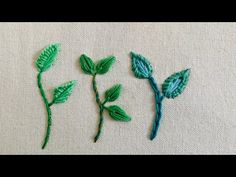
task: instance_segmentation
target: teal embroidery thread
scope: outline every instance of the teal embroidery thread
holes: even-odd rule
[[[155,117],[152,128],[150,136],[150,140],[153,140],[156,136],[160,125],[160,121],[162,117],[162,103],[164,98],[174,98],[181,94],[184,90],[189,80],[190,73],[190,69],[186,69],[182,71],[173,74],[166,79],[162,85],[162,94],[155,80],[152,76],[153,69],[149,61],[144,57],[142,55],[131,52],[130,55],[131,56],[132,70],[134,73],[135,77],[139,78],[140,79],[148,79],[155,96],[155,104],[156,110]]]
[[[52,105],[65,102],[71,94],[77,82],[74,80],[68,82],[60,86],[55,88],[53,92],[53,101],[49,102],[46,96],[44,89],[42,85],[42,73],[48,70],[54,63],[60,50],[60,45],[58,44],[51,44],[44,48],[43,50],[39,56],[35,64],[39,72],[37,76],[37,82],[39,90],[46,108],[47,114],[47,127],[45,136],[42,148],[43,149],[45,148],[49,140],[49,137],[51,132],[52,118],[52,114],[51,107]]]
[[[152,76],[148,78],[149,81],[155,95],[156,114],[155,117],[153,124],[152,131],[150,137],[151,141],[152,140],[156,137],[157,131],[160,125],[160,121],[162,116],[162,102],[164,97],[162,96],[160,91],[157,85],[157,84]]]
[[[108,111],[109,114],[111,118],[117,121],[121,121],[126,122],[131,121],[131,118],[123,109],[116,105],[106,106],[107,101],[108,102],[112,102],[118,99],[120,95],[122,87],[121,84],[117,84],[105,91],[105,97],[103,101],[101,100],[100,95],[98,91],[96,79],[97,74],[98,75],[102,75],[108,72],[111,68],[115,61],[116,60],[114,56],[110,56],[106,58],[99,60],[96,64],[92,61],[93,60],[84,54],[80,56],[80,64],[81,68],[84,73],[92,76],[92,87],[95,94],[96,100],[99,110],[99,120],[98,129],[95,137],[94,138],[94,142],[98,142],[97,141],[101,135],[103,125],[104,121],[104,115],[103,117],[104,110]]]

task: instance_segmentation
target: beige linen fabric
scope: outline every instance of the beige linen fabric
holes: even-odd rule
[[[236,154],[236,34],[236,23],[230,23],[0,23],[0,154],[7,154]],[[116,103],[122,106],[132,117],[132,122],[126,123],[112,121],[106,113],[102,136],[97,143],[93,143],[93,138],[97,130],[98,118],[98,111],[91,85],[92,78],[88,75],[83,74],[78,63],[79,56],[84,53],[96,60],[112,54],[117,57],[117,61],[110,72],[105,75],[97,77],[99,93],[103,92],[114,84],[120,82],[123,86],[123,91]],[[154,69],[153,74],[159,85],[169,76],[175,72],[191,67],[191,74],[189,83],[183,94],[173,100],[165,99],[163,117],[157,138],[153,142],[148,139],[154,115],[154,97],[148,81],[135,78],[131,72],[130,51],[141,53],[149,59]],[[43,74],[43,84],[47,92],[47,96],[51,99],[51,92],[53,88],[69,80],[78,80],[78,84],[70,98],[66,103],[52,106],[53,121],[52,130],[48,145],[45,150],[41,150],[41,145],[44,137],[46,121],[46,113],[36,82],[37,71],[34,64],[41,49],[51,43],[60,42],[62,49],[54,66],[48,71]]]

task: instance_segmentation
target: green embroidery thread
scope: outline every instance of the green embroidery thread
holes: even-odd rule
[[[46,96],[44,89],[42,85],[42,73],[48,70],[55,62],[58,54],[60,50],[60,45],[58,44],[52,44],[44,48],[44,49],[39,56],[35,64],[39,72],[37,76],[37,81],[40,92],[46,108],[48,121],[47,122],[47,128],[43,144],[42,147],[43,150],[46,146],[48,142],[51,130],[52,120],[51,106],[55,104],[62,103],[63,103],[68,100],[69,97],[72,93],[73,89],[75,86],[77,82],[75,80],[71,81],[68,82],[60,86],[55,88],[53,92],[53,101],[49,102]]]
[[[99,94],[97,87],[96,76],[98,75],[102,75],[108,72],[113,64],[114,64],[116,60],[114,56],[110,56],[106,58],[99,60],[96,64],[92,61],[93,60],[84,54],[80,56],[80,62],[81,68],[85,74],[87,74],[92,76],[92,85],[96,98],[96,102],[99,108],[99,119],[98,130],[93,142],[96,142],[99,138],[101,134],[104,121],[104,119],[103,114],[104,110],[108,111],[110,117],[117,121],[121,121],[126,122],[131,121],[131,118],[123,109],[116,105],[106,106],[105,104],[108,102],[112,102],[118,99],[120,95],[122,87],[121,84],[117,84],[112,87],[105,92],[105,99],[102,101]]]
[[[190,69],[187,69],[173,74],[166,79],[162,85],[162,94],[155,80],[152,76],[153,69],[149,61],[144,57],[142,55],[131,52],[132,71],[134,72],[135,77],[139,78],[140,79],[148,79],[151,86],[153,90],[155,96],[156,108],[156,113],[150,137],[151,141],[152,140],[156,137],[158,129],[160,125],[160,121],[162,116],[162,103],[164,98],[174,98],[181,94],[184,90],[189,80],[190,73]]]

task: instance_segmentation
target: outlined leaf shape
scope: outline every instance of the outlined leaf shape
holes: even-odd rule
[[[53,98],[53,103],[57,103],[56,104],[60,103],[64,103],[66,100],[67,102],[67,100],[71,94],[77,82],[78,81],[72,80],[74,81],[70,81],[54,89]]]
[[[60,50],[60,44],[52,44],[44,48],[37,60],[36,62],[36,66],[39,72],[43,72],[47,70],[53,65]]]
[[[130,53],[131,57],[132,67],[132,72],[133,70],[134,74],[136,77],[141,79],[148,78],[152,75],[153,70],[151,65],[149,61],[146,58],[139,54],[137,54],[133,52]]]
[[[94,75],[95,73],[95,65],[91,58],[90,58],[84,54],[82,56],[81,54],[80,61],[81,68],[85,74],[87,74]]]
[[[162,85],[162,89],[163,95],[167,98],[174,98],[181,94],[184,90],[189,80],[190,73],[190,69],[187,69],[173,74],[166,79]]]
[[[115,85],[109,89],[105,92],[105,100],[109,102],[112,102],[116,100],[116,98],[117,100],[120,94],[122,86],[120,85],[122,84],[117,84]]]
[[[107,109],[109,113],[109,114],[111,117],[112,118],[117,121],[122,121],[126,122],[131,121],[131,117],[128,115],[126,113],[123,109],[116,105],[111,105],[113,106],[109,106]]]
[[[115,62],[116,60],[114,56],[110,56],[106,58],[99,61],[98,62],[96,65],[96,73],[99,74],[104,74],[108,72],[111,67]]]

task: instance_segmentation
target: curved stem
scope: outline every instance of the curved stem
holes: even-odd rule
[[[41,82],[42,72],[40,72],[37,77],[38,82],[38,86],[42,97],[46,108],[47,112],[48,121],[47,128],[45,136],[43,146],[42,144],[42,148],[43,150],[46,146],[48,142],[50,133],[51,131],[51,111],[50,106],[46,97],[43,87]]]
[[[155,118],[153,124],[152,130],[150,136],[150,140],[152,140],[156,137],[158,129],[160,125],[160,121],[162,116],[162,102],[164,97],[162,96],[160,91],[157,85],[157,84],[152,76],[148,78],[148,79],[153,90],[155,95],[156,109],[156,113]]]
[[[104,103],[101,102],[97,87],[97,84],[95,79],[96,75],[95,76],[94,74],[92,83],[93,85],[93,89],[95,93],[96,97],[96,101],[100,110],[99,112],[100,120],[99,118],[98,130],[96,135],[94,139],[94,142],[96,142],[99,138],[101,134],[102,129],[104,120],[103,115],[105,101]]]

